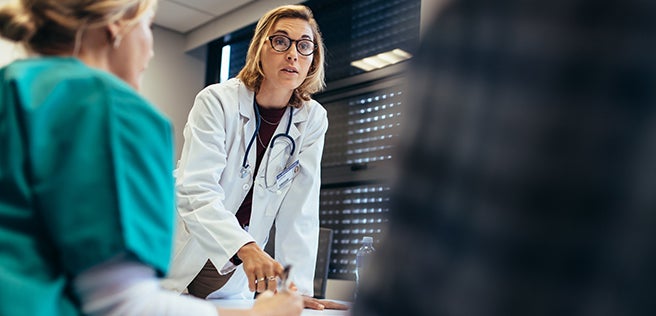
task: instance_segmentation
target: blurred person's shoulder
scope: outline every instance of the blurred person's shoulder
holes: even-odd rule
[[[136,116],[140,114],[167,119],[152,104],[143,97],[132,87],[116,76],[108,72],[88,66],[78,59],[73,57],[35,57],[15,61],[7,66],[5,70],[3,81],[13,86],[23,109],[30,110],[58,111],[53,113],[86,113],[90,111],[108,114],[131,113]]]
[[[30,91],[18,91],[46,96],[65,94],[67,96],[79,98],[83,96],[100,92],[114,92],[127,94],[140,98],[137,92],[126,83],[114,75],[108,72],[88,66],[78,59],[71,57],[34,57],[15,61],[6,67],[5,80],[15,82],[17,89],[26,89]]]

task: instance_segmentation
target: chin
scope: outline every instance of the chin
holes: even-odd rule
[[[293,81],[295,82],[289,82],[286,84],[285,85],[286,88],[290,90],[294,90],[300,86],[303,82],[304,81],[297,81],[299,82]]]

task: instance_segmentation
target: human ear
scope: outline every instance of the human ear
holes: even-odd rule
[[[107,26],[108,40],[108,42],[112,44],[112,47],[115,49],[119,48],[121,43],[122,37],[123,28],[120,22],[121,21],[117,21],[112,23]]]

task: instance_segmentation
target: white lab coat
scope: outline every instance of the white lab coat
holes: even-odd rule
[[[254,240],[263,249],[266,243],[274,220],[276,224],[275,249],[275,259],[284,265],[292,264],[291,278],[302,294],[312,296],[314,271],[316,262],[319,228],[320,164],[328,122],[326,111],[319,103],[313,100],[304,103],[300,109],[294,109],[289,135],[295,140],[296,150],[292,158],[289,154],[272,152],[270,162],[280,163],[279,159],[284,159],[288,164],[298,159],[301,168],[290,184],[275,192],[265,188],[263,168],[267,160],[266,152],[260,167],[260,171],[253,182],[252,173],[242,178],[240,172],[247,145],[255,131],[256,121],[253,106],[254,93],[246,88],[237,78],[209,86],[198,93],[184,130],[185,141],[181,157],[176,170],[177,223],[172,262],[168,277],[161,282],[164,287],[182,292],[201,269],[208,257],[222,275],[236,269],[229,259],[245,244]],[[211,294],[209,298],[253,298],[253,293],[248,290],[247,278],[240,264],[228,282],[219,290]],[[249,190],[255,184],[249,232],[243,230],[236,219],[235,214]],[[274,135],[285,132],[290,112],[286,110]],[[251,173],[255,167],[256,157],[255,142],[248,154]]]

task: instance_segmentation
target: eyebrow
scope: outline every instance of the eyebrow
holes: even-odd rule
[[[273,32],[272,35],[279,34],[281,34],[289,36],[288,32],[284,30],[277,30]],[[301,37],[301,39],[307,39],[312,40],[312,38],[308,35],[307,34],[303,34]]]

